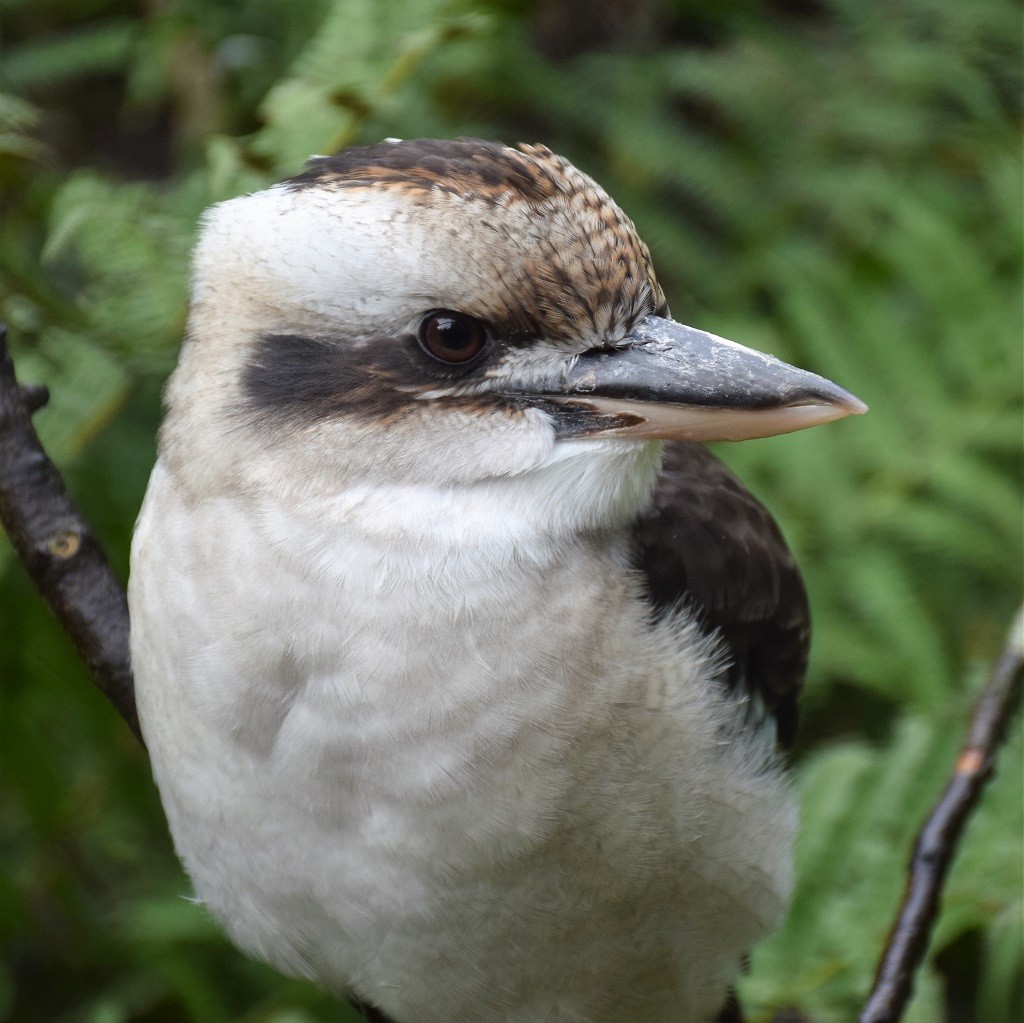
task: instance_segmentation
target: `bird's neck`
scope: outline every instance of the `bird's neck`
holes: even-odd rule
[[[354,481],[333,492],[287,492],[282,498],[302,516],[395,553],[406,549],[420,554],[430,551],[440,556],[450,552],[486,560],[489,551],[498,556],[561,544],[577,536],[623,528],[630,523],[648,502],[660,467],[661,444],[603,440],[566,442],[554,445],[550,459],[521,473],[452,484],[412,483],[368,480]]]

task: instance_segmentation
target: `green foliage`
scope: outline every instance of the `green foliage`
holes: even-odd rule
[[[592,24],[575,24],[562,3],[419,0],[161,0],[5,0],[0,89],[0,318],[10,323],[22,378],[46,381],[54,397],[36,422],[123,574],[130,531],[152,460],[160,391],[184,323],[188,251],[203,207],[296,171],[307,155],[386,136],[471,134],[546,143],[594,175],[638,222],[677,317],[836,378],[872,405],[870,416],[795,435],[726,448],[722,453],[779,517],[807,575],[817,624],[798,775],[804,810],[795,903],[786,926],[759,949],[742,994],[756,1020],[793,1004],[823,1023],[853,1019],[896,903],[913,834],[949,772],[981,666],[994,655],[1021,591],[1021,200],[1019,11],[1007,0],[857,0],[595,5]],[[292,1021],[342,1018],[334,1001],[239,957],[184,894],[143,756],[86,681],[83,670],[0,540],[0,841],[6,868],[0,872],[0,1021]],[[1009,1021],[1024,1013],[1020,724],[957,862],[910,1020]]]
[[[407,0],[401,3],[366,4],[336,3],[319,30],[293,63],[288,76],[271,88],[260,108],[265,125],[252,143],[252,151],[266,158],[277,175],[288,175],[313,152],[331,152],[357,141],[358,130],[371,114],[385,120],[408,99],[405,86],[421,84],[411,80],[427,55],[439,48],[479,31],[485,22],[479,15],[457,13],[457,7],[446,0]]]
[[[796,1005],[818,1023],[845,1023],[856,1018],[902,890],[904,870],[919,824],[944,787],[958,748],[961,713],[931,717],[909,716],[902,720],[884,751],[858,741],[838,744],[814,752],[801,767],[802,828],[797,848],[797,891],[784,927],[755,950],[753,971],[740,988],[751,1022],[770,1019],[773,1011]],[[1006,953],[990,966],[993,974],[982,1019],[989,1023],[1013,1023],[1019,1016],[1019,990],[1024,914],[1020,898],[1020,836],[1024,831],[1024,785],[1019,771],[1007,770],[994,782],[970,828],[969,841],[945,889],[943,920],[935,942],[940,948],[964,932],[994,922],[988,941]],[[921,974],[907,1023],[929,1023],[942,1018],[941,977],[931,966]],[[1022,755],[1020,732],[1004,755],[1006,763],[1019,762]]]

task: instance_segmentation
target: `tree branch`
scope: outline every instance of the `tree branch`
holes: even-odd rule
[[[943,884],[968,818],[977,805],[985,785],[993,771],[995,757],[1013,711],[1020,701],[1024,676],[1024,607],[1020,608],[1003,649],[976,704],[966,743],[958,757],[952,778],[919,833],[910,862],[903,903],[879,963],[873,987],[857,1023],[896,1023],[901,1017],[913,991],[914,976],[926,951],[938,912]]]
[[[32,413],[47,403],[48,393],[42,386],[19,387],[6,341],[6,327],[0,324],[0,521],[34,584],[84,660],[95,683],[117,709],[137,738],[142,741],[135,705],[133,680],[129,657],[129,623],[126,596],[101,547],[67,491],[59,471],[45,454],[31,421]]]

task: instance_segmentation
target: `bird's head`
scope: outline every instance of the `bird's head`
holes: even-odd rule
[[[169,390],[162,454],[204,489],[250,485],[330,491],[341,483],[418,482],[463,484],[521,474],[549,464],[562,451],[600,447],[640,455],[654,438],[737,439],[787,432],[865,410],[857,398],[819,377],[671,320],[646,247],[629,219],[596,183],[548,149],[466,140],[389,141],[313,160],[304,174],[266,190],[223,203],[208,211],[195,255],[188,338]]]

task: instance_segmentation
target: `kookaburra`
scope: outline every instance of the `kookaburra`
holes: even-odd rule
[[[406,1023],[704,1023],[719,1015],[746,952],[778,923],[789,899],[795,808],[776,747],[791,738],[808,641],[807,601],[795,566],[771,517],[699,442],[780,434],[864,411],[862,402],[829,381],[673,320],[635,226],[595,182],[546,148],[463,140],[388,141],[313,160],[301,176],[210,209],[195,252],[187,337],[169,386],[157,460],[134,538],[130,592],[133,661],[141,722],[175,844],[199,898],[243,950]]]

